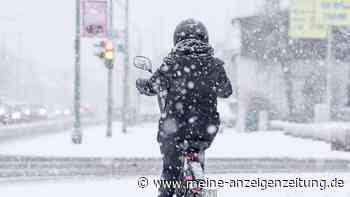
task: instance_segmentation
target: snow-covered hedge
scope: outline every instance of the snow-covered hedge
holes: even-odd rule
[[[40,135],[49,134],[53,133],[67,130],[72,128],[73,126],[73,119],[69,118],[69,119],[56,120],[50,121],[44,121],[35,123],[21,124],[16,125],[0,126],[0,141],[12,139],[22,137]],[[98,124],[102,122],[101,120],[87,119],[83,119],[82,121],[83,125],[89,125]]]
[[[271,128],[277,130],[282,130],[287,135],[303,138],[309,138],[309,139],[325,141],[325,142],[338,144],[344,146],[350,145],[350,123],[340,122],[334,122],[318,123],[306,124],[294,123],[279,121],[271,121],[270,124]]]

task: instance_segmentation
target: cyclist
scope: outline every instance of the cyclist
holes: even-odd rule
[[[157,139],[160,144],[160,148],[163,158],[163,164],[162,179],[167,180],[182,180],[181,168],[183,164],[181,159],[183,152],[182,152],[184,141],[188,146],[186,151],[190,152],[198,152],[209,147],[217,134],[220,123],[219,113],[217,111],[217,97],[226,98],[232,94],[232,87],[223,66],[224,62],[214,56],[214,50],[210,44],[207,30],[203,23],[194,19],[187,19],[178,24],[175,30],[174,37],[174,46],[159,68],[150,79],[137,79],[136,86],[140,93],[149,96],[158,95],[161,99],[161,117],[159,121],[159,129]],[[175,196],[175,188],[160,188],[159,197],[171,197]]]

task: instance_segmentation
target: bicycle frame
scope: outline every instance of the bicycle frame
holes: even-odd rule
[[[183,178],[182,182],[186,183],[184,188],[180,191],[178,191],[178,194],[183,197],[217,197],[217,192],[218,191],[209,189],[201,188],[197,181],[201,180],[205,180],[205,153],[204,149],[202,149],[198,152],[192,152],[182,151],[183,155],[182,160],[183,165],[182,172]]]

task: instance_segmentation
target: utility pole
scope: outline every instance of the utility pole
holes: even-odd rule
[[[334,26],[330,25],[328,27],[327,47],[326,74],[326,97],[325,99],[327,107],[328,107],[327,112],[328,112],[327,117],[329,121],[331,117],[332,105],[332,97],[331,82],[332,78],[331,73],[332,53],[333,32],[333,27]]]
[[[113,100],[113,71],[114,57],[112,60],[104,62],[111,65],[106,65],[106,66],[108,69],[107,88],[107,137],[112,137],[112,133],[113,125],[112,120]],[[108,17],[109,15],[108,26],[108,36],[111,42],[113,43],[113,17],[113,0],[109,0],[109,12]]]
[[[125,40],[124,41],[124,75],[123,100],[122,120],[122,132],[125,133],[127,132],[127,128],[128,124],[127,116],[129,105],[129,78],[129,0],[125,0],[125,19],[124,36]]]
[[[113,101],[113,74],[112,70],[114,69],[108,69],[108,79],[107,84],[108,82],[107,95],[108,108],[107,111],[107,137],[112,137],[112,132],[113,126],[112,119]]]
[[[81,92],[80,83],[80,75],[81,77],[80,70],[80,50],[81,46],[80,33],[80,22],[81,18],[80,13],[80,0],[76,0],[76,22],[75,43],[75,71],[74,92],[74,107],[75,115],[74,128],[72,136],[72,142],[75,144],[81,144],[82,140],[81,122],[80,119],[80,90]]]
[[[141,105],[141,95],[139,94],[137,94],[136,103],[136,116],[138,120],[140,117],[141,107],[140,109]],[[136,53],[138,54],[142,54],[142,49],[143,51],[142,46],[143,48],[142,44],[143,46],[142,41],[141,34],[138,34],[137,39],[137,49]]]

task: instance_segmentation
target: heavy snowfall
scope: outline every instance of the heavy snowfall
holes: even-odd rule
[[[8,197],[81,196],[86,197],[127,195],[149,197],[153,196],[244,197],[350,197],[350,0],[251,0],[239,1],[221,0],[150,0],[146,1],[130,0],[55,0],[16,1],[4,0],[0,10],[0,118],[0,195]],[[215,192],[209,195],[184,195],[178,190],[158,190],[157,180],[193,180],[227,181],[223,187],[195,188],[187,191],[194,192],[210,190]],[[257,183],[255,187],[234,187],[227,183],[234,180],[243,180]],[[278,186],[279,181],[289,185]]]

